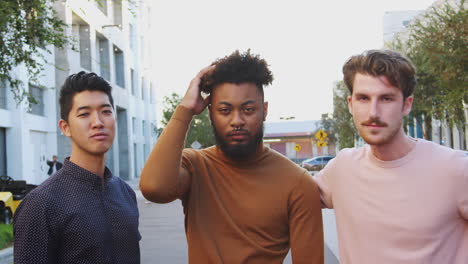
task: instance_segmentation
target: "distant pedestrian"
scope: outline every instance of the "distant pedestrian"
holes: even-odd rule
[[[48,175],[50,176],[60,169],[62,168],[63,164],[57,160],[57,156],[55,155],[53,155],[53,160],[51,161],[47,160],[47,165],[49,166]]]
[[[372,50],[350,58],[343,67],[344,80],[351,94],[348,98],[348,105],[358,132],[367,144],[362,147],[342,150],[318,175],[316,179],[320,189],[324,206],[335,210],[339,240],[340,262],[344,264],[376,264],[414,263],[437,264],[445,263],[456,264],[468,264],[468,157],[461,152],[450,149],[422,139],[406,136],[403,129],[403,118],[410,113],[413,101],[413,94],[416,84],[415,70],[410,61],[394,51]]]
[[[71,139],[71,156],[65,159],[63,167],[27,195],[20,205],[14,217],[14,263],[19,264],[33,264],[52,263],[57,264],[84,263],[135,264],[140,263],[140,257],[138,221],[139,217],[135,193],[123,180],[112,175],[111,171],[105,167],[105,154],[111,147],[115,133],[115,122],[114,105],[110,85],[102,78],[93,73],[79,72],[68,77],[60,92],[61,119],[58,124],[63,134]]]
[[[189,263],[281,263],[291,247],[293,263],[323,263],[324,250],[322,221],[319,192],[309,173],[282,155],[263,145],[263,122],[267,116],[268,103],[264,101],[263,86],[271,83],[272,75],[264,60],[247,52],[243,54],[237,52],[215,62],[215,66],[204,69],[193,79],[185,95],[159,139],[143,169],[140,184],[143,195],[149,200],[160,203],[166,203],[180,198],[184,207]],[[201,150],[183,149],[185,137],[193,116],[201,113],[208,106],[217,145]],[[201,90],[211,95],[207,99],[202,98]]]

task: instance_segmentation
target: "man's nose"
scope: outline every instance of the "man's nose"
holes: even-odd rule
[[[245,123],[244,117],[240,111],[235,111],[234,110],[233,115],[231,122],[231,126],[236,127],[243,127]]]
[[[373,119],[378,118],[380,114],[380,110],[379,109],[380,107],[377,100],[373,100],[372,102],[371,100],[369,112],[369,117]]]
[[[102,117],[98,114],[100,113],[95,113],[93,114],[92,115],[92,127],[95,128],[103,127],[103,122]]]

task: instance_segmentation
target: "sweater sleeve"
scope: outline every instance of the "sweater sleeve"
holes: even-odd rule
[[[165,203],[170,202],[178,198],[183,197],[188,190],[190,185],[191,176],[189,172],[181,166],[182,153],[186,136],[193,114],[189,109],[179,105],[176,109],[168,124],[159,138],[143,168],[140,181],[140,188],[145,198],[151,201],[159,203]]]
[[[317,187],[311,176],[305,171],[298,183],[294,188],[289,198],[288,204],[289,206],[289,225],[291,250],[293,263],[323,263],[324,257],[324,249],[323,230],[322,217],[319,192]]]

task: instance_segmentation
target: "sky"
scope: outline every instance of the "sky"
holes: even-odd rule
[[[153,18],[152,25],[151,47],[154,86],[156,91],[158,120],[160,124],[163,107],[163,97],[175,92],[183,96],[191,80],[200,69],[236,50],[244,51],[250,48],[252,53],[259,55],[267,61],[274,76],[273,84],[264,88],[265,100],[269,102],[268,122],[280,121],[282,117],[295,117],[295,120],[320,120],[322,113],[331,113],[333,109],[332,90],[335,82],[342,79],[341,67],[350,56],[361,53],[367,49],[383,48],[383,18],[386,11],[423,10],[428,8],[435,0],[348,0],[328,1],[294,0],[283,1],[273,0],[238,0],[234,1],[220,0],[153,0],[151,12]]]

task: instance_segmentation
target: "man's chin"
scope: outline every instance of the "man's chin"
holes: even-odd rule
[[[243,143],[245,144],[238,144],[222,145],[224,146],[218,145],[221,149],[224,154],[231,159],[236,160],[244,160],[248,158],[254,153],[256,149],[248,146],[250,145]]]

